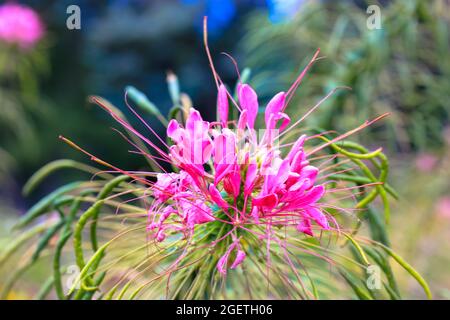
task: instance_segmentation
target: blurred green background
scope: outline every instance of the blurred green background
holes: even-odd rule
[[[8,240],[8,228],[32,203],[59,185],[77,178],[76,173],[52,176],[45,186],[28,197],[22,197],[21,189],[30,175],[47,162],[61,158],[89,161],[83,155],[69,148],[57,138],[61,133],[105,160],[128,169],[146,168],[143,159],[130,153],[128,144],[110,128],[115,125],[107,114],[87,102],[87,96],[93,94],[105,97],[126,113],[124,87],[132,85],[143,91],[165,115],[171,106],[166,80],[167,72],[172,71],[178,76],[182,91],[188,94],[194,105],[207,119],[214,119],[216,91],[203,46],[201,24],[203,15],[209,16],[210,45],[218,71],[225,82],[234,83],[236,74],[233,64],[222,52],[232,54],[241,69],[251,68],[250,82],[264,100],[281,90],[287,89],[318,47],[325,58],[314,65],[287,111],[295,120],[336,86],[348,86],[353,89],[337,91],[308,121],[310,125],[344,132],[379,114],[390,112],[391,116],[380,125],[374,126],[358,136],[361,142],[371,147],[382,146],[392,160],[391,182],[402,197],[394,205],[390,230],[394,248],[412,264],[429,282],[436,298],[449,299],[450,295],[450,133],[449,125],[450,111],[450,1],[442,0],[345,1],[255,0],[173,0],[55,1],[19,1],[37,11],[45,26],[45,35],[33,48],[25,50],[5,42],[0,44],[0,245]],[[68,30],[66,8],[75,3],[81,8],[81,30]],[[380,8],[381,29],[369,29],[367,7],[374,4]],[[29,288],[17,290],[17,297],[32,297],[39,281],[31,278]],[[405,278],[401,286],[410,298],[420,296]],[[163,128],[156,119],[147,115],[146,120],[163,135]]]

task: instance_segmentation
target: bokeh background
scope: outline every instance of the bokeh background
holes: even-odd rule
[[[88,161],[83,155],[69,148],[57,138],[62,133],[102,158],[128,169],[146,168],[142,157],[128,153],[128,144],[110,128],[115,126],[109,115],[88,102],[87,97],[92,94],[103,96],[127,114],[124,98],[124,88],[130,84],[145,93],[165,116],[172,105],[166,81],[167,73],[176,73],[182,90],[207,119],[214,119],[216,93],[202,40],[202,17],[208,15],[210,44],[218,72],[226,83],[234,84],[237,76],[233,63],[222,51],[234,56],[241,70],[250,68],[250,82],[264,100],[281,90],[286,90],[317,49],[321,48],[323,59],[314,66],[301,86],[288,111],[292,118],[298,117],[336,86],[350,86],[352,91],[343,90],[334,95],[308,120],[310,125],[344,132],[377,115],[387,112],[392,114],[383,124],[372,127],[358,136],[359,141],[371,147],[382,146],[391,159],[391,183],[401,196],[393,205],[393,217],[389,228],[394,249],[415,267],[429,283],[436,299],[450,299],[450,31],[450,0],[338,1],[312,0],[128,0],[92,1],[41,0],[37,1],[5,1],[27,5],[37,12],[44,26],[44,35],[31,47],[24,48],[0,38],[0,246],[7,244],[9,228],[34,202],[63,183],[80,178],[72,172],[52,176],[43,187],[24,198],[22,188],[29,177],[44,164],[60,158]],[[68,5],[77,4],[81,10],[81,30],[69,30],[66,25]],[[368,6],[374,4],[381,9],[381,30],[367,28]],[[32,297],[39,286],[39,275],[31,275],[28,288],[16,288],[15,297]],[[420,295],[415,286],[400,273],[400,284],[406,297],[414,298]],[[146,120],[164,136],[163,128],[154,116],[146,115]]]

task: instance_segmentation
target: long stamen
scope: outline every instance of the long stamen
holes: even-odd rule
[[[322,145],[316,148],[309,152],[308,151],[308,155],[310,155],[315,153],[330,145],[335,143],[336,142],[346,138],[351,135],[359,131],[386,117],[390,115],[390,113],[385,113],[381,115],[370,121],[366,121],[365,123],[354,129],[349,131],[346,133],[341,135]]]
[[[72,147],[80,151],[89,156],[91,160],[96,162],[100,164],[115,170],[118,172],[122,173],[131,177],[135,179],[136,180],[148,185],[153,185],[147,181],[136,176],[126,171],[116,167],[98,158],[85,150],[70,140],[60,135],[59,138]]]
[[[310,61],[300,74],[296,80],[291,86],[287,92],[287,93],[288,98],[285,105],[282,110],[284,111],[285,110],[293,95],[296,90],[300,84],[302,80],[308,71],[317,59],[318,56],[320,52],[320,48],[318,48]]]

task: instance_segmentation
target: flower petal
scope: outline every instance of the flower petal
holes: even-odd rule
[[[239,95],[239,100],[242,110],[247,110],[247,118],[250,129],[253,129],[256,118],[258,111],[259,105],[258,107],[257,94],[248,84],[244,84],[240,87],[238,97]]]
[[[241,178],[238,166],[236,165],[235,165],[233,170],[230,175],[230,181],[232,188],[233,192],[233,196],[236,198],[239,196],[240,192],[240,188]]]
[[[227,266],[229,253],[227,252],[220,258],[217,264],[217,268],[220,274],[221,273],[222,275],[226,275],[227,271]]]
[[[272,193],[261,197],[253,198],[253,202],[251,203],[255,206],[262,207],[269,209],[271,209],[275,207],[278,203],[278,198],[276,194]]]
[[[279,129],[280,132],[284,130],[287,127],[291,120],[289,116],[287,114],[283,113],[279,113],[279,119],[283,119],[282,123]]]
[[[178,142],[179,138],[179,131],[180,127],[178,121],[175,119],[171,119],[167,127],[167,135],[175,141]]]
[[[253,188],[253,184],[255,180],[258,170],[257,164],[255,163],[250,163],[248,166],[246,174],[246,178],[244,186],[244,195],[247,196],[252,193]]]
[[[219,134],[214,140],[214,162],[216,165],[221,164],[232,164],[235,162],[236,148],[236,138],[233,132],[227,129],[224,129],[222,134]]]
[[[186,120],[186,128],[192,136],[194,136],[195,130],[200,128],[199,125],[204,123],[200,114],[196,109],[192,108],[190,108],[190,112]]]
[[[251,211],[251,215],[256,223],[259,224],[259,210],[257,206],[254,206]]]
[[[312,181],[314,181],[315,180],[317,176],[319,171],[316,167],[308,165],[308,166],[303,167],[300,174],[300,178],[303,179],[309,179]]]
[[[227,94],[227,90],[224,84],[220,84],[218,91],[217,102],[217,114],[218,112],[219,119],[223,127],[227,126],[229,107],[228,97]]]
[[[240,115],[238,122],[238,130],[245,130],[247,123],[248,119],[247,118],[247,110],[243,110]]]
[[[294,144],[289,153],[288,154],[287,159],[289,159],[292,163],[292,161],[298,152],[302,149],[307,136],[306,135],[302,135]]]
[[[245,252],[241,250],[238,250],[236,257],[230,268],[233,269],[234,269],[241,264],[244,260],[246,256]]]
[[[328,220],[324,214],[318,208],[312,207],[310,207],[306,209],[307,214],[320,226],[324,229],[328,230],[329,229],[330,229],[328,222]]]
[[[297,230],[311,236],[315,236],[314,235],[312,231],[311,224],[309,219],[305,218],[306,219],[302,219],[297,226]]]
[[[285,92],[280,92],[274,96],[269,102],[266,107],[265,112],[265,117],[266,127],[269,127],[269,121],[270,115],[279,113],[283,108],[285,104],[286,95]]]
[[[223,199],[220,193],[216,187],[212,184],[211,184],[209,188],[210,195],[213,201],[222,209],[226,211],[227,210],[229,206],[227,202]]]

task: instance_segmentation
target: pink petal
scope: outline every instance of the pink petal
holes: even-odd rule
[[[218,135],[214,140],[214,160],[215,164],[232,164],[235,162],[236,148],[236,138],[233,132],[227,129],[224,129],[222,134]]]
[[[259,224],[259,211],[258,207],[254,206],[251,211],[251,215],[257,224]]]
[[[266,127],[269,127],[269,121],[270,115],[279,113],[283,108],[285,103],[286,96],[285,92],[281,92],[277,94],[269,101],[269,102],[266,107],[265,113],[265,117]]]
[[[297,202],[296,200],[293,204],[293,206],[297,206],[298,207],[310,205],[315,203],[323,196],[325,192],[325,188],[321,185],[317,185],[319,186],[315,186],[308,192],[302,197],[300,197]]]
[[[271,114],[268,119],[266,127],[266,131],[265,135],[268,143],[272,144],[275,136],[276,137],[279,133],[278,130],[274,130],[276,125],[276,116],[275,114]]]
[[[255,163],[250,163],[248,166],[247,170],[245,183],[244,186],[244,195],[249,195],[252,191],[254,182],[258,171],[257,164]]]
[[[294,156],[291,162],[291,170],[294,172],[300,173],[304,163],[305,163],[306,156],[303,150],[299,150]]]
[[[224,84],[220,84],[218,91],[217,102],[217,110],[219,117],[220,122],[221,122],[223,127],[227,126],[228,117],[229,105],[228,101],[227,90]]]
[[[251,203],[255,206],[262,207],[269,209],[271,209],[275,207],[278,203],[278,198],[276,194],[271,193],[271,194],[256,198],[253,198],[253,202]]]
[[[159,222],[160,224],[166,220],[171,214],[176,212],[171,206],[167,206],[162,212],[160,216]]]
[[[328,230],[329,229],[330,229],[327,218],[326,217],[320,210],[314,207],[310,207],[306,209],[307,214],[320,226],[324,229]]]
[[[211,157],[213,150],[213,145],[211,141],[212,140],[205,140],[203,141],[202,142],[202,160],[201,164],[203,164],[207,162]]]
[[[158,231],[156,236],[156,240],[159,242],[162,242],[166,237],[166,236],[162,229]]]
[[[227,271],[227,265],[229,253],[227,252],[220,258],[217,264],[217,268],[220,274],[221,273],[222,275],[226,275]]]
[[[226,211],[227,210],[229,206],[227,202],[223,199],[220,193],[216,187],[212,184],[211,184],[209,188],[209,190],[212,200],[221,208]]]
[[[286,187],[287,190],[291,190],[289,189],[300,180],[300,175],[298,173],[294,172],[290,171],[292,172],[289,172],[289,176],[285,183]]]
[[[315,236],[314,235],[312,231],[311,224],[309,220],[310,219],[302,219],[298,225],[297,226],[297,230],[311,236]]]
[[[311,180],[307,179],[299,179],[297,182],[292,185],[289,189],[290,192],[303,192],[312,186]]]
[[[225,159],[227,146],[226,145],[226,140],[225,135],[221,134],[214,138],[214,163],[217,165],[221,164],[225,164],[224,159]]]
[[[315,180],[317,176],[319,171],[316,167],[308,165],[308,166],[303,167],[300,174],[301,179],[309,179],[313,181]]]
[[[226,275],[227,271],[227,269],[228,259],[231,252],[235,247],[236,246],[236,242],[233,242],[227,249],[227,250],[224,255],[220,258],[217,264],[217,268],[220,274]]]
[[[240,115],[238,122],[238,130],[245,130],[247,123],[247,110],[243,110]]]
[[[266,109],[265,117],[266,127],[268,131],[275,129],[279,120],[283,119],[282,123],[279,129],[279,131],[283,131],[287,126],[290,122],[290,119],[288,115],[284,113],[280,112],[270,112],[272,111]],[[271,136],[269,136],[269,141],[271,140]]]
[[[178,141],[179,136],[178,134],[180,127],[178,121],[175,119],[171,119],[167,127],[167,135],[175,141]]]
[[[234,188],[230,180],[230,179],[227,178],[223,180],[223,187],[227,194],[233,197],[234,197],[234,192],[235,194]]]
[[[307,136],[306,135],[302,135],[294,144],[289,153],[287,157],[291,162],[300,149],[302,149]]]
[[[150,223],[147,227],[147,229],[148,231],[156,229],[158,226],[159,228],[159,224],[155,222]]]
[[[190,113],[186,120],[186,128],[194,137],[194,133],[197,127],[197,130],[201,124],[202,126],[203,121],[200,114],[196,109],[192,108],[190,109]]]
[[[258,111],[258,106],[257,95],[255,91],[247,84],[243,84],[240,88],[238,96],[239,96],[239,100],[242,110],[246,110],[247,112],[248,126],[249,124],[250,129],[253,129],[256,118]]]
[[[243,262],[246,256],[245,252],[241,250],[238,250],[236,257],[233,263],[230,268],[233,269],[234,269]]]
[[[322,197],[325,192],[324,186],[320,185],[312,188],[308,191],[306,193],[304,192],[305,186],[301,186],[301,188],[297,191],[289,191],[282,197],[281,201],[289,203],[285,207],[284,205],[284,210],[293,210],[293,211],[297,210],[304,209],[309,206],[314,204],[316,202]],[[305,179],[305,185],[309,179]]]
[[[240,188],[241,178],[239,170],[238,170],[235,165],[234,171],[230,174],[230,181],[233,191],[232,195],[236,198],[239,196],[240,192]]]
[[[279,115],[280,115],[279,119],[283,119],[283,121],[279,129],[280,132],[284,130],[288,125],[290,122],[291,121],[289,116],[288,115],[284,113],[280,113]]]
[[[222,181],[225,177],[225,176],[229,174],[229,173],[233,168],[233,164],[217,164],[215,167],[216,172],[215,175],[214,180],[214,184],[216,185]]]
[[[274,182],[276,185],[272,187],[275,187],[279,186],[282,184],[288,179],[290,172],[290,165],[288,160],[286,159],[284,160],[283,160],[278,170],[278,173]]]
[[[313,187],[307,196],[308,200],[310,203],[314,203],[318,201],[324,195],[325,191],[325,189],[323,185],[318,185],[314,187]]]
[[[201,224],[213,221],[215,220],[210,209],[202,208],[200,203],[196,203],[191,206],[193,207],[189,209],[189,215],[188,213],[187,221],[188,225],[193,226],[197,224]]]

